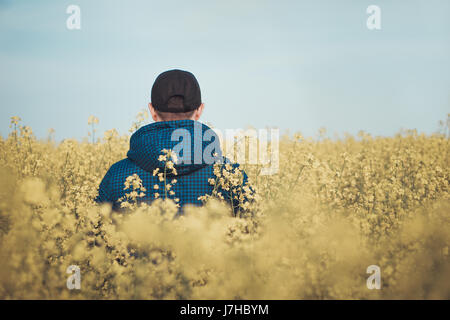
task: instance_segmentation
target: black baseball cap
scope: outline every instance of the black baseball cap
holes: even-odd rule
[[[151,101],[154,108],[159,111],[164,112],[178,113],[196,110],[201,104],[201,94],[199,85],[197,80],[193,74],[187,71],[175,69],[161,73],[156,79],[152,87],[151,94]],[[184,104],[183,108],[178,108],[174,109],[168,107],[168,100],[174,96],[183,96]]]

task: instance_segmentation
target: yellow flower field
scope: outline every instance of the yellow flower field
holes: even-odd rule
[[[93,202],[99,184],[109,166],[127,155],[129,136],[120,136],[113,129],[96,138],[94,128],[98,121],[95,117],[88,119],[93,131],[83,142],[67,139],[57,144],[51,139],[38,141],[30,128],[22,125],[19,117],[12,117],[9,137],[0,140],[0,299],[382,299],[450,299],[450,259],[449,138],[443,134],[426,135],[409,130],[392,137],[375,137],[362,133],[357,137],[348,136],[339,140],[303,138],[300,134],[281,138],[279,173],[262,177],[259,166],[243,166],[258,194],[250,216],[234,217],[227,205],[218,200],[209,199],[203,208],[188,208],[185,217],[171,219],[177,210],[176,203],[158,199],[149,206],[133,206],[133,213],[115,214],[107,204],[100,206]],[[368,289],[366,268],[375,264],[381,269],[381,289]],[[68,290],[66,269],[72,265],[80,266],[81,289]],[[132,125],[135,131],[143,119]]]

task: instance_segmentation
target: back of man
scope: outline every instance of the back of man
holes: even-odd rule
[[[114,209],[119,209],[127,194],[136,188],[138,201],[150,202],[158,198],[169,198],[179,204],[181,209],[185,204],[201,205],[203,196],[212,194],[217,191],[217,165],[224,164],[227,160],[222,157],[218,137],[213,130],[198,121],[203,111],[204,105],[201,101],[200,87],[194,75],[186,71],[178,70],[171,70],[163,73],[158,76],[152,88],[151,97],[152,101],[149,105],[150,114],[155,122],[142,127],[133,134],[130,140],[130,147],[126,158],[112,165],[100,184],[96,202],[111,202]],[[233,211],[239,210],[239,198],[235,189],[225,187],[220,190],[219,194],[229,203],[233,203]],[[134,186],[127,187],[137,175],[142,182],[141,186],[134,181]],[[247,183],[247,175],[242,171],[241,188]],[[237,165],[228,165],[228,169],[235,169]]]

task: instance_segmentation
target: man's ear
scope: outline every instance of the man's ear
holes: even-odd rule
[[[152,118],[155,122],[159,120],[156,112],[154,108],[151,103],[148,104],[149,108]]]
[[[199,106],[200,107],[196,109],[194,115],[193,114],[194,120],[198,120],[201,116],[203,112],[204,108],[204,103],[203,103]]]

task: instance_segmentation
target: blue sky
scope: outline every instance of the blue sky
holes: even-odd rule
[[[152,83],[158,74],[169,69],[178,68],[193,72],[200,83],[205,110],[202,120],[219,128],[276,127],[314,136],[320,127],[326,127],[330,134],[357,133],[360,129],[376,135],[393,135],[402,128],[416,129],[430,134],[438,129],[438,120],[444,120],[450,111],[450,1],[375,0],[243,1],[144,1],[86,0],[22,1],[0,0],[0,134],[6,136],[9,131],[9,117],[19,115],[25,124],[31,126],[38,137],[45,137],[49,128],[55,128],[57,139],[88,136],[87,118],[92,114],[100,118],[99,131],[115,128],[121,133],[126,133],[137,113],[148,105]],[[66,25],[66,8],[73,3],[81,8],[81,30],[67,30]],[[368,30],[366,26],[366,8],[373,3],[381,8],[381,30]]]

